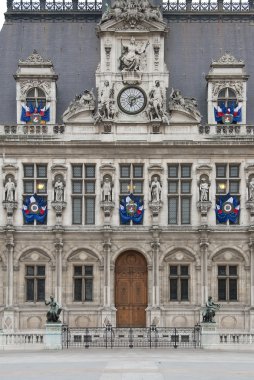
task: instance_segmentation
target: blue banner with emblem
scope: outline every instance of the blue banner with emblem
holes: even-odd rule
[[[132,193],[122,198],[120,202],[120,207],[119,209],[121,222],[124,223],[129,223],[127,222],[132,221],[136,224],[142,223],[144,212],[144,207],[143,200],[139,197],[135,197]]]
[[[32,194],[34,195],[28,196],[26,197],[23,203],[23,206],[22,210],[24,218],[26,223],[30,223],[36,220],[41,223],[45,223],[44,222],[47,215],[47,201],[40,197],[36,194]]]
[[[224,223],[228,220],[233,223],[237,223],[240,211],[240,204],[239,200],[235,197],[230,195],[230,193],[228,193],[228,194],[224,196],[220,196],[216,203],[216,209],[215,209],[217,221],[220,223]]]
[[[28,123],[37,124],[37,125],[41,124],[45,124],[50,121],[50,107],[48,106],[49,107],[44,106],[41,104],[37,107],[33,106],[33,104],[29,104],[29,105],[22,106],[21,119],[21,121]]]

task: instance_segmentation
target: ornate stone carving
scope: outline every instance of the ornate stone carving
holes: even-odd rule
[[[170,96],[169,104],[169,108],[170,112],[175,111],[179,111],[187,114],[191,116],[199,123],[201,119],[201,115],[198,109],[196,99],[194,98],[183,97],[180,91],[181,90],[176,90],[172,89]]]
[[[95,116],[94,118],[95,122],[95,124],[98,123],[102,122],[104,120],[113,120],[115,116],[115,106],[114,93],[114,89],[113,85],[111,88],[109,81],[105,80],[103,88],[100,90],[99,95],[98,111]]]
[[[157,176],[154,176],[151,183],[150,187],[151,197],[151,201],[152,203],[156,203],[160,202],[161,198],[161,192],[162,188]]]
[[[201,201],[197,203],[198,210],[200,211],[201,215],[201,217],[205,217],[206,219],[209,209],[210,211],[211,205],[212,207],[212,202],[208,201]]]
[[[209,201],[209,192],[210,184],[209,177],[206,175],[202,175],[200,176],[199,185],[199,191],[200,197],[199,197],[201,202],[205,202]]]
[[[109,41],[111,40],[107,40],[105,44],[105,48],[106,60],[106,67],[107,71],[110,71],[111,67],[110,57],[112,46],[111,42]]]
[[[159,7],[152,6],[148,0],[115,0],[112,6],[107,8],[102,17],[100,24],[102,24],[107,21],[112,19],[117,21],[124,20],[128,22],[131,26],[136,25],[141,21],[147,20],[148,21],[163,21],[162,15]]]
[[[156,120],[160,120],[168,124],[169,126],[169,116],[165,110],[164,109],[164,102],[165,104],[164,94],[162,89],[160,86],[160,82],[157,80],[155,83],[155,85],[149,94],[149,101],[147,113],[149,120],[153,121]]]
[[[148,44],[149,46],[149,41],[147,41],[143,43],[139,42],[140,43],[136,42],[136,41],[135,37],[131,37],[130,42],[128,43],[122,43],[122,54],[120,58],[120,70],[124,72],[127,71],[142,71],[143,60]]]
[[[248,187],[249,189],[249,199],[250,201],[254,201],[254,177],[251,177],[249,181]]]
[[[50,100],[49,98],[51,94],[51,83],[50,81],[40,80],[36,80],[30,79],[32,80],[25,80],[20,82],[21,98],[21,100],[25,100],[26,95],[29,90],[33,88],[38,87],[42,89],[45,93],[48,101]]]
[[[221,81],[213,82],[212,91],[213,100],[216,100],[217,102],[218,95],[221,90],[228,87],[234,90],[236,94],[238,101],[241,101],[243,98],[243,90],[244,92],[243,82],[234,80],[228,80],[226,81]]]
[[[19,64],[39,64],[43,63],[46,64],[53,65],[51,60],[43,58],[37,51],[38,50],[33,50],[33,52],[27,59],[23,60],[19,60]]]
[[[159,67],[159,63],[160,49],[161,46],[158,40],[153,44],[154,54],[154,67],[155,71],[158,71]]]
[[[86,89],[83,93],[80,94],[75,96],[74,100],[72,101],[71,102],[66,110],[63,115],[63,118],[68,119],[74,115],[80,112],[85,111],[94,112],[95,108],[95,97],[93,91],[93,89],[90,91]]]
[[[223,56],[216,60],[214,60],[213,59],[212,64],[242,64],[244,63],[242,59],[237,59],[232,55],[228,52],[226,52]]]

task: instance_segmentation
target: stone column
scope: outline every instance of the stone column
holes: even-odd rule
[[[55,247],[56,265],[56,269],[55,274],[56,272],[56,277],[55,282],[56,280],[55,287],[55,298],[59,304],[62,304],[62,262],[63,242],[63,231],[56,231],[55,242]]]

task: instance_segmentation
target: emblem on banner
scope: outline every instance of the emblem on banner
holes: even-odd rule
[[[233,223],[237,223],[238,218],[240,211],[240,204],[239,200],[235,197],[231,196],[229,192],[228,194],[224,196],[220,196],[216,203],[216,209],[215,209],[217,221],[220,223],[224,223],[228,220],[229,220]]]
[[[144,213],[144,207],[143,202],[140,197],[136,197],[132,194],[129,194],[129,195],[121,199],[120,203],[120,207],[119,209],[121,221],[123,223],[127,223],[132,220],[134,223],[139,224],[142,222]]]

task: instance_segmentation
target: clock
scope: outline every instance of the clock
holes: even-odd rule
[[[121,111],[128,114],[133,115],[137,114],[144,110],[144,107],[145,109],[147,103],[147,99],[146,95],[142,89],[138,87],[128,87],[121,90],[118,96],[118,105]]]

